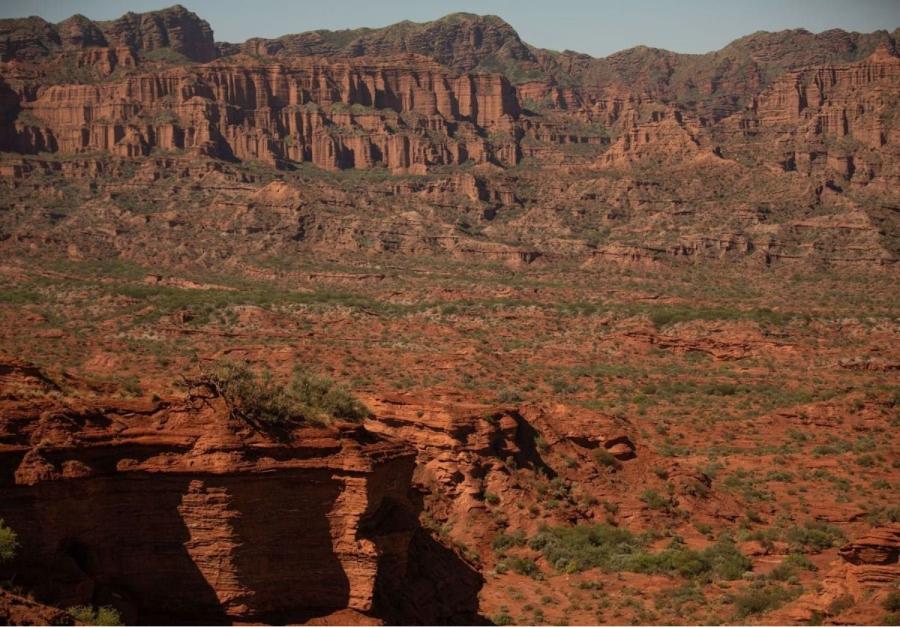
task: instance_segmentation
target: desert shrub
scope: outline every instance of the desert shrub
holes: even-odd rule
[[[667,509],[669,505],[669,500],[654,490],[648,489],[641,493],[639,497],[646,505],[652,509]]]
[[[606,570],[625,570],[624,566],[627,559],[641,548],[643,542],[639,537],[626,530],[600,524],[600,525],[583,525],[569,528],[565,527],[545,527],[528,543],[531,547],[542,552],[545,558],[556,569],[565,572],[576,572],[599,566]]]
[[[783,561],[773,568],[770,572],[768,576],[771,580],[784,582],[792,579],[796,573],[796,569],[790,564],[785,561]]]
[[[526,542],[524,534],[521,530],[515,532],[498,534],[492,541],[492,548],[498,552],[502,552],[510,548],[520,546],[524,546]]]
[[[752,568],[752,562],[740,552],[734,544],[727,540],[720,540],[701,552],[709,563],[712,573],[722,579],[731,580],[739,579],[744,573]]]
[[[648,536],[637,536],[626,530],[601,524],[589,526],[543,528],[529,543],[532,548],[539,550],[553,567],[563,572],[577,572],[597,567],[607,571],[626,571],[652,574],[656,573],[678,575],[690,578],[699,577],[703,578],[738,579],[751,567],[750,561],[738,551],[734,544],[724,540],[699,551],[688,548],[678,541],[674,541],[663,551],[652,553],[645,549]]]
[[[325,377],[316,376],[302,371],[296,371],[287,386],[275,381],[268,370],[257,374],[246,365],[228,362],[218,364],[202,376],[201,382],[213,387],[225,400],[233,414],[253,424],[276,426],[299,420],[320,424],[327,424],[336,419],[359,423],[370,414],[369,410],[344,387]]]
[[[790,581],[795,577],[797,569],[803,569],[811,571],[817,571],[818,569],[809,559],[806,555],[799,553],[791,553],[769,573],[769,578],[778,581]]]
[[[752,585],[743,591],[730,596],[730,600],[734,603],[736,618],[742,619],[752,615],[761,614],[776,609],[799,595],[801,589],[789,589],[776,584],[761,583]]]
[[[95,608],[87,606],[77,606],[68,608],[68,613],[80,623],[89,625],[106,626],[115,626],[124,624],[120,613],[114,608],[110,606],[104,606]]]
[[[497,396],[497,401],[500,403],[517,403],[522,401],[524,397],[521,391],[515,388],[507,388],[500,391]]]
[[[0,519],[0,562],[4,562],[12,559],[15,555],[18,548],[18,542],[17,535],[12,529],[5,525],[4,519]]]
[[[511,556],[505,558],[498,563],[496,568],[499,573],[503,573],[511,570],[515,573],[532,577],[536,577],[540,575],[540,570],[534,560],[529,558],[516,556]]]
[[[817,571],[818,567],[805,555],[800,553],[791,553],[781,562],[795,568],[800,568],[811,571]]]
[[[705,600],[702,592],[695,583],[689,583],[678,588],[666,589],[655,595],[655,605],[657,609],[668,609],[680,613],[683,607],[688,604],[701,604]]]
[[[818,552],[833,547],[835,543],[844,539],[844,535],[840,529],[826,523],[817,521],[808,521],[801,525],[791,527],[785,531],[785,540],[796,550],[804,550],[812,552]]]
[[[131,375],[123,379],[122,384],[123,389],[131,396],[141,396],[143,392],[138,376]]]
[[[738,494],[747,501],[762,501],[771,500],[775,497],[771,492],[759,486],[760,478],[753,472],[742,469],[738,469],[724,478],[721,484],[726,488],[731,491]]]
[[[839,614],[845,610],[854,606],[855,602],[853,597],[848,594],[844,594],[833,600],[828,607],[828,614],[832,616]]]
[[[867,511],[866,517],[869,522],[874,525],[879,525],[884,524],[887,522],[900,522],[900,505],[888,506],[874,506]]]
[[[748,558],[741,554],[733,543],[722,540],[700,551],[690,549],[679,542],[674,542],[660,553],[636,555],[631,568],[637,572],[675,574],[689,578],[699,577],[732,580],[738,579],[752,567]]]

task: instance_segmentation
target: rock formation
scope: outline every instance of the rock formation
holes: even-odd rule
[[[393,621],[434,622],[471,622],[477,612],[478,574],[448,549],[439,546],[419,530],[416,504],[408,500],[415,453],[399,442],[376,437],[359,427],[303,428],[274,438],[231,418],[221,399],[201,389],[182,402],[83,404],[5,400],[2,425],[0,517],[18,531],[20,544],[29,548],[7,567],[40,599],[60,607],[111,604],[124,611],[127,622],[303,621],[347,608]],[[49,384],[26,364],[2,364],[7,391],[40,388]],[[446,581],[441,589],[428,588],[429,581]]]

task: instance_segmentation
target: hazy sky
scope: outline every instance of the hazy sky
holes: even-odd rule
[[[868,32],[879,29],[892,30],[900,26],[900,0],[495,0],[444,2],[433,0],[281,0],[181,0],[182,4],[211,23],[217,41],[239,42],[254,36],[271,37],[308,30],[382,26],[403,20],[426,21],[457,11],[499,15],[513,26],[527,43],[558,50],[569,49],[600,56],[640,44],[682,52],[704,52],[717,49],[738,37],[757,31],[802,27],[815,32],[835,28]],[[39,15],[55,23],[77,12],[98,20],[115,18],[129,10],[140,12],[172,5],[176,0],[1,0],[0,17]]]

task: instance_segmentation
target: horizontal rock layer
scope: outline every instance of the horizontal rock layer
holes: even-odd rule
[[[297,622],[345,609],[420,622],[473,619],[480,577],[452,553],[419,530],[416,507],[408,498],[415,458],[414,451],[348,424],[332,429],[303,427],[275,440],[229,418],[221,399],[201,392],[180,403],[127,403],[60,406],[48,401],[4,402],[0,416],[0,515],[17,533],[24,550],[7,568],[41,600],[60,607],[110,604],[120,609],[128,622],[192,622],[221,623],[234,621]],[[445,599],[435,598],[436,590],[410,583],[436,567],[459,583]],[[18,388],[47,385],[22,364],[6,364],[4,377]],[[405,601],[408,586],[417,590],[419,598]]]

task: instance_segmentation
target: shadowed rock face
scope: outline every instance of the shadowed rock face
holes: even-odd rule
[[[276,442],[229,420],[219,398],[177,407],[96,405],[77,411],[49,408],[23,421],[3,423],[0,517],[19,532],[20,545],[28,547],[8,568],[42,600],[60,607],[108,603],[122,610],[129,622],[217,624],[230,621],[301,622],[348,608],[365,613],[425,622],[470,621],[476,616],[481,577],[451,552],[419,537],[418,506],[408,498],[414,464],[413,451],[348,425],[336,429],[304,429]],[[402,600],[408,592],[402,582],[432,575],[446,577],[449,584],[418,589],[411,604]],[[25,368],[22,378],[35,380]]]

